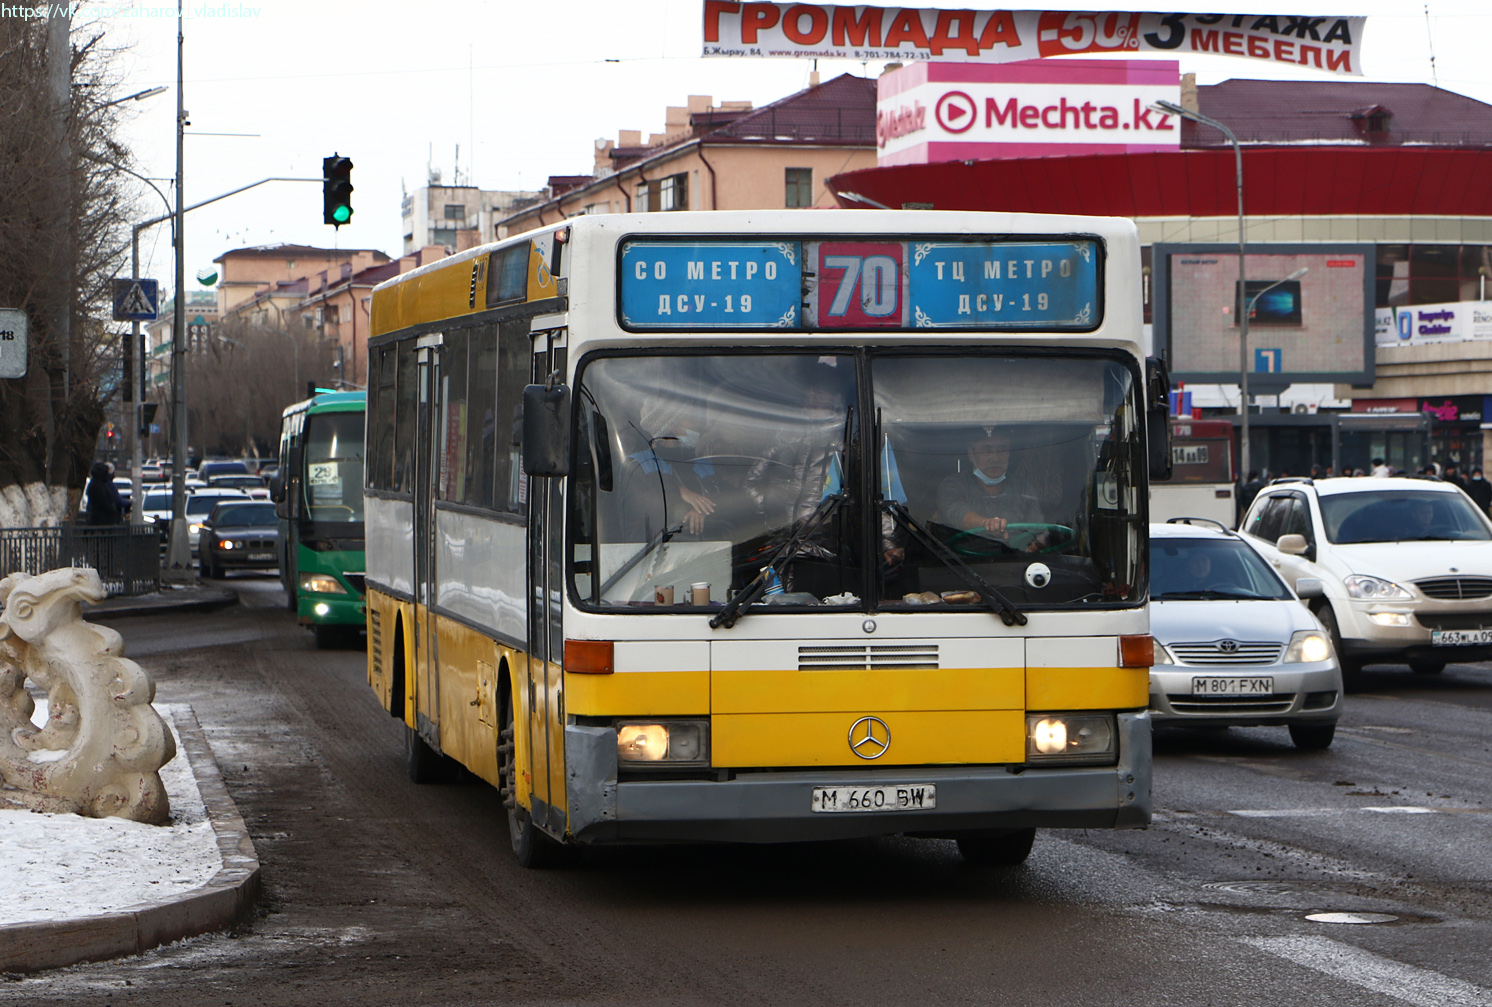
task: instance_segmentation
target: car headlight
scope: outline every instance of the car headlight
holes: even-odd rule
[[[202,526],[200,523],[193,523],[188,526],[191,534],[200,534]]]
[[[1323,633],[1313,630],[1296,631],[1292,636],[1284,657],[1284,663],[1315,663],[1330,659],[1332,652],[1329,640]]]
[[[1117,735],[1112,715],[1102,714],[1027,713],[1027,734],[1026,753],[1027,761],[1033,763],[1063,762],[1094,765],[1113,764],[1117,757]]]
[[[636,766],[666,764],[673,766],[691,765],[708,766],[710,761],[708,721],[682,721],[622,722],[616,725],[618,759],[620,763]]]
[[[221,540],[217,543],[220,549],[231,550],[236,547],[234,542],[226,540]]]
[[[1154,649],[1154,661],[1155,665],[1177,665],[1179,663],[1167,648],[1157,640],[1153,643]]]
[[[1412,600],[1413,596],[1403,588],[1392,581],[1365,575],[1352,575],[1345,578],[1343,583],[1350,597],[1357,599],[1374,600]]]
[[[336,578],[330,575],[314,573],[300,573],[299,578],[299,586],[301,590],[310,593],[324,593],[347,594],[346,590]]]

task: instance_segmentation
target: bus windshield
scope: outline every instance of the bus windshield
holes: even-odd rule
[[[572,584],[579,603],[596,608],[717,608],[761,576],[767,582],[762,604],[803,607],[875,605],[882,608],[993,604],[996,595],[1021,608],[1134,601],[1143,597],[1135,487],[1141,460],[1133,375],[1117,358],[1091,356],[1037,357],[990,349],[947,355],[899,352],[606,356],[587,361],[577,382],[581,417],[572,506]]]
[[[363,495],[364,417],[363,412],[325,412],[307,417],[304,438],[304,480],[307,518],[318,523],[350,523],[363,521]]]

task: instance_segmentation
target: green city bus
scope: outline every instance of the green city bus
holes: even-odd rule
[[[365,396],[363,392],[321,393],[284,410],[279,452],[280,468],[270,485],[279,521],[278,565],[289,609],[297,614],[300,623],[312,628],[319,648],[358,642],[365,623],[364,588],[365,564],[363,490]]]

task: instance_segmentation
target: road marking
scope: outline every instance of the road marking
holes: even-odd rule
[[[1394,961],[1341,942],[1318,936],[1243,938],[1244,942],[1302,966],[1420,1007],[1492,1007],[1492,991],[1436,972]]]
[[[1366,806],[1351,808],[1271,809],[1245,809],[1229,810],[1221,813],[1239,817],[1257,818],[1322,817],[1357,812],[1408,815],[1452,813],[1486,813],[1492,809],[1480,808],[1435,808],[1415,806]]]

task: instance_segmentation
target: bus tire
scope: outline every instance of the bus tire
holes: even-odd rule
[[[957,845],[960,853],[967,862],[980,866],[999,867],[1014,867],[1023,864],[1031,852],[1036,830],[1032,828],[1020,829],[992,830],[965,833],[957,837]]]
[[[564,851],[561,845],[535,826],[527,810],[518,806],[516,799],[516,732],[511,699],[505,702],[504,728],[499,736],[498,755],[500,785],[499,792],[505,806],[511,848],[520,866],[526,869],[545,869],[560,864]]]
[[[405,725],[405,750],[406,770],[410,780],[420,785],[444,783],[448,776],[448,769],[444,759],[429,746],[415,729]]]

